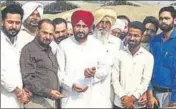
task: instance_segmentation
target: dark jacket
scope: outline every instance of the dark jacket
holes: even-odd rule
[[[50,91],[53,90],[59,90],[59,82],[57,72],[58,74],[58,63],[56,58],[52,52],[50,46],[44,46],[40,43],[39,38],[40,37],[36,37],[33,41],[29,43],[25,46],[23,47],[20,58],[20,64],[22,76],[24,87],[28,89],[35,95],[50,98]]]

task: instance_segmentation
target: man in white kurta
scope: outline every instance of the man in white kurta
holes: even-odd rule
[[[107,59],[110,62],[106,64],[109,66],[108,76],[105,80],[101,82],[102,87],[98,87],[100,88],[95,90],[97,90],[97,94],[101,94],[99,98],[99,102],[100,100],[102,101],[102,105],[107,105],[104,107],[109,108],[113,107],[111,101],[113,101],[113,91],[111,87],[111,72],[114,61],[115,56],[118,55],[118,52],[121,46],[121,40],[119,38],[112,35],[111,34],[111,29],[112,25],[114,25],[116,21],[116,16],[117,16],[116,12],[112,9],[108,8],[101,8],[96,10],[95,10],[94,14],[95,18],[95,22],[94,23],[96,27],[95,26],[94,37],[97,39],[103,44],[103,48],[105,52]],[[106,94],[103,93],[107,92],[106,93]],[[99,107],[98,104],[97,107]]]
[[[130,26],[128,35],[129,37],[128,48],[121,50],[120,51],[116,58],[112,74],[112,82],[115,94],[115,98],[114,103],[115,107],[126,108],[141,108],[137,103],[137,101],[142,94],[146,91],[148,86],[151,79],[153,67],[154,60],[152,54],[150,53],[142,47],[140,47],[141,39],[142,41],[142,36],[145,30],[145,29],[144,25],[140,22],[136,21],[130,23]]]
[[[22,89],[22,79],[20,71],[19,63],[18,56],[19,58],[19,54],[16,50],[18,45],[10,43],[10,41],[6,35],[2,32],[1,33],[1,44],[4,46],[1,46],[1,80],[1,107],[6,108],[8,107],[9,109],[9,106],[13,108],[18,108],[22,107],[22,105],[17,99],[15,92],[12,91],[17,87],[21,89]]]
[[[62,108],[87,108],[94,107],[98,104],[100,108],[102,104],[101,101],[97,101],[95,98],[103,97],[98,95],[97,96],[97,91],[101,93],[101,95],[105,95],[106,93],[107,92],[102,93],[98,87],[101,87],[101,83],[108,74],[106,70],[107,68],[104,63],[106,59],[101,59],[103,56],[104,50],[103,52],[102,44],[96,39],[92,36],[87,36],[93,23],[93,15],[89,12],[80,10],[73,13],[72,18],[72,23],[74,32],[74,36],[64,40],[59,44],[59,48],[58,50],[57,57],[60,69],[58,74],[60,74],[59,78],[61,82],[61,85],[66,96],[67,97],[63,98],[61,104]],[[87,68],[92,68],[96,69],[94,76],[86,78],[85,73]],[[82,86],[86,87],[88,88],[83,91],[76,91],[74,87],[74,84],[78,84]],[[83,33],[85,33],[84,37],[83,38]]]
[[[23,106],[23,104],[21,103],[28,102],[26,101],[28,100],[23,98],[26,97],[26,93],[24,91],[22,87],[23,85],[22,80],[19,63],[20,52],[19,52],[21,47],[21,43],[17,36],[21,26],[21,20],[23,15],[23,11],[21,7],[14,5],[10,5],[2,11],[2,17],[3,21],[2,21],[1,40],[1,108],[22,108]]]

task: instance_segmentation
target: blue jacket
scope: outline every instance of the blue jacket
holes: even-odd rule
[[[150,52],[153,54],[154,58],[154,66],[153,73],[150,86],[149,85],[149,89],[153,89],[152,88],[153,85],[160,88],[168,88],[172,90],[171,95],[170,103],[171,102],[176,102],[176,28],[174,28],[171,34],[170,39],[165,42],[164,43],[162,39],[164,36],[163,32],[158,35],[157,35],[151,40],[150,45]]]

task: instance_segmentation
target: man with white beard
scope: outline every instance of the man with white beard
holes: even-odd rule
[[[116,37],[111,35],[111,28],[114,23],[115,25],[116,20],[116,16],[117,16],[116,12],[112,9],[108,8],[99,8],[101,9],[97,9],[94,14],[95,20],[94,22],[95,26],[94,37],[101,41],[102,42],[105,53],[107,57],[109,69],[108,74],[109,74],[103,82],[102,80],[102,85],[101,90],[106,90],[106,92],[108,92],[104,95],[106,99],[106,102],[110,102],[111,100],[113,101],[113,95],[110,95],[114,93],[113,92],[111,86],[111,72],[113,65],[114,62],[113,61],[116,55],[118,55],[118,52],[121,46],[121,42],[122,43],[120,39]],[[112,107],[112,104],[110,103],[109,106],[110,107]],[[106,86],[106,89],[105,88]]]
[[[114,23],[115,25],[116,19],[116,12],[114,10],[107,8],[103,9],[103,8],[96,10],[94,14],[95,18],[95,23],[94,21],[95,27],[94,36],[102,42],[105,48],[107,53],[110,54],[114,54],[111,52],[114,52],[120,49],[121,44],[121,40],[120,39],[115,37],[111,35],[111,28]]]

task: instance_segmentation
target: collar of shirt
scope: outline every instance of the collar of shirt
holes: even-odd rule
[[[144,53],[144,50],[141,46],[139,49],[133,56],[140,55],[138,54]],[[132,55],[128,47],[124,48],[124,51],[131,55]]]
[[[39,36],[37,36],[36,38],[35,36],[34,42],[38,45],[36,46],[40,46],[38,47],[43,51],[51,50],[51,49],[50,45],[46,46],[43,46],[39,41]]]
[[[141,43],[141,47],[145,48],[148,52],[149,50],[149,43]]]
[[[170,36],[170,38],[174,39],[175,37],[176,39],[176,28],[173,28],[173,30]],[[159,33],[159,38],[161,41],[164,36],[164,35],[163,31],[160,35]]]
[[[17,36],[15,36],[14,40],[14,44],[12,44],[12,43],[5,33],[1,30],[1,34],[3,38],[4,37],[7,42],[11,45],[16,46],[17,44]]]
[[[23,24],[21,27],[21,30],[25,30],[25,28]]]
[[[171,38],[176,38],[176,28],[174,28],[171,34]]]

